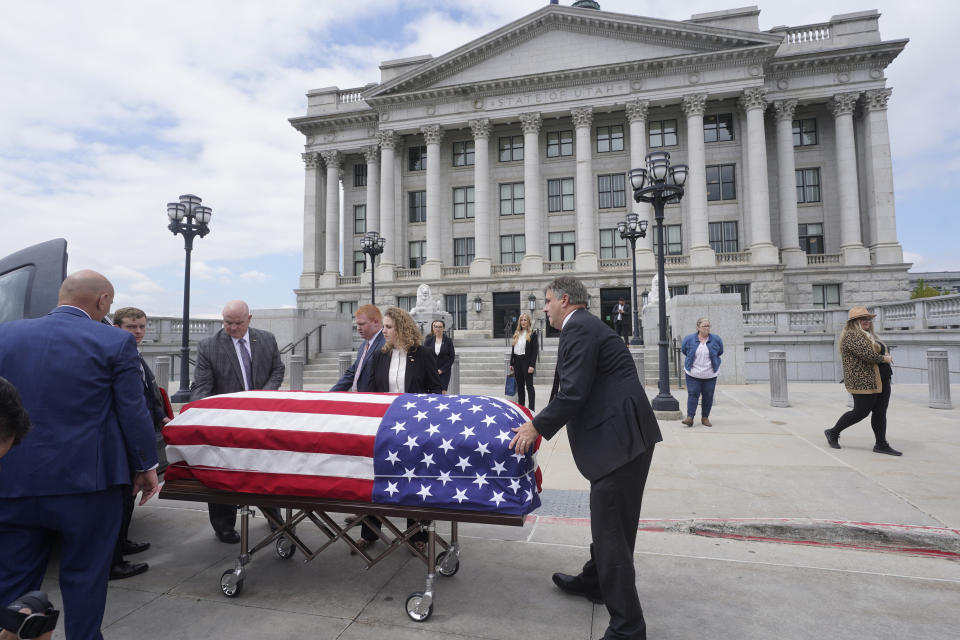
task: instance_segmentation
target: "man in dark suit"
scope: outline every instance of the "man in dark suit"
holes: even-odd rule
[[[579,470],[590,482],[591,556],[577,576],[555,573],[552,580],[562,590],[606,605],[611,619],[603,639],[646,639],[646,627],[636,588],[633,555],[644,487],[656,442],[663,439],[630,353],[621,339],[605,323],[585,310],[587,291],[578,279],[560,276],[545,289],[545,311],[552,326],[560,331],[556,371],[550,402],[532,421],[518,427],[510,446],[522,454],[531,448],[539,434],[550,440],[566,423],[572,454]]]
[[[248,327],[252,316],[246,303],[240,300],[233,300],[225,305],[223,311],[223,328],[213,336],[203,340],[198,344],[197,363],[191,388],[191,399],[195,400],[215,395],[253,390],[277,390],[283,381],[285,368],[282,362],[275,337],[269,332]],[[241,540],[236,528],[236,507],[231,505],[208,504],[211,523],[217,536],[222,542],[234,544]],[[274,515],[279,519],[279,511],[272,511]]]
[[[341,391],[370,392],[373,373],[373,369],[370,365],[374,356],[382,347],[384,343],[384,338],[382,332],[382,315],[378,307],[372,304],[360,306],[355,313],[355,319],[358,333],[364,340],[363,346],[358,347],[356,359],[330,391]],[[361,526],[361,539],[358,543],[361,549],[366,549],[378,539],[378,535],[364,522]],[[351,516],[346,519],[346,524],[351,524],[356,521],[356,516]],[[351,549],[351,554],[356,553]]]
[[[150,542],[136,542],[128,539],[129,530],[134,504],[132,492],[124,491],[122,521],[110,574],[110,580],[126,578],[145,572],[149,567],[147,562],[133,563],[125,560],[123,556],[141,553],[150,547]],[[156,433],[169,421],[154,375],[142,356],[138,356],[142,386],[142,393]],[[130,333],[134,336],[137,346],[141,344],[146,331],[147,317],[143,311],[134,307],[123,307],[112,313],[113,325]]]
[[[130,334],[100,323],[112,304],[114,289],[107,279],[94,271],[80,271],[65,278],[59,293],[59,305],[45,317],[0,324],[0,371],[19,391],[34,428],[4,459],[0,472],[0,602],[9,602],[28,591],[40,589],[51,550],[60,539],[59,584],[63,599],[67,638],[102,639],[99,628],[103,617],[111,560],[121,522],[121,492],[129,487],[133,468],[133,491],[143,491],[142,504],[157,492],[157,461],[153,427],[143,399],[135,340]]]
[[[382,314],[375,305],[370,304],[359,307],[355,313],[355,317],[358,334],[364,339],[364,344],[358,348],[356,359],[330,391],[355,391],[366,392],[370,391],[370,382],[372,374],[372,369],[368,367],[372,357],[385,344],[382,332]]]

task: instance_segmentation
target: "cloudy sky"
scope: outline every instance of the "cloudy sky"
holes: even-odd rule
[[[293,306],[302,257],[303,138],[286,120],[305,113],[306,90],[327,86],[356,87],[379,79],[379,61],[425,54],[440,55],[545,5],[543,0],[385,0],[169,1],[33,0],[4,3],[0,28],[0,206],[0,256],[55,236],[68,239],[69,271],[90,267],[107,274],[117,287],[116,305],[138,305],[153,315],[179,315],[182,303],[183,241],[166,230],[165,204],[184,193],[198,194],[213,210],[212,233],[194,245],[192,308],[194,315],[217,315],[225,301],[242,296],[255,308]],[[808,0],[798,10],[793,3],[761,2],[760,28],[823,22],[835,14],[879,8],[883,39],[911,38],[905,51],[886,72],[894,92],[889,109],[898,215],[898,236],[915,271],[960,269],[958,209],[953,194],[960,175],[960,83],[956,69],[960,4],[946,1]],[[603,10],[682,20],[696,13],[735,7],[743,2],[601,0]]]

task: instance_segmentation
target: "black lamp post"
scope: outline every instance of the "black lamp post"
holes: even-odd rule
[[[684,195],[684,186],[689,170],[687,165],[680,164],[671,166],[669,152],[653,152],[646,156],[646,168],[632,168],[629,173],[636,203],[645,202],[653,204],[657,226],[659,317],[659,393],[652,403],[653,410],[674,412],[679,410],[679,402],[670,394],[669,385],[668,351],[666,319],[666,299],[664,267],[665,257],[663,230],[664,206],[668,203],[678,203]]]
[[[370,257],[371,269],[371,304],[375,304],[375,264],[374,266],[375,257],[383,253],[385,240],[377,231],[368,231],[361,240],[361,251]]]
[[[625,221],[620,221],[617,226],[620,237],[629,241],[632,255],[633,295],[632,305],[633,309],[633,334],[629,344],[639,345],[643,343],[639,333],[638,297],[636,255],[635,247],[637,239],[645,237],[648,224],[646,220],[639,220],[639,215],[635,213],[628,213]]]
[[[170,400],[180,404],[190,401],[189,379],[189,312],[191,255],[194,238],[198,236],[202,238],[209,233],[209,224],[213,210],[209,207],[201,206],[201,198],[191,194],[180,195],[179,202],[167,204],[167,214],[170,221],[168,228],[174,235],[182,234],[184,239],[185,257],[183,317],[181,357],[180,387]]]

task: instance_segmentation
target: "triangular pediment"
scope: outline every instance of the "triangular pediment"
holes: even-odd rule
[[[495,82],[504,78],[558,74],[573,70],[632,64],[643,61],[672,60],[763,47],[776,48],[782,38],[764,33],[734,30],[685,22],[663,20],[554,5],[548,6],[369,90],[363,96],[368,100],[392,96]]]

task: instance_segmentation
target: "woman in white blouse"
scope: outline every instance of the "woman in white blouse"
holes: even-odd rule
[[[510,361],[510,372],[516,377],[518,401],[520,405],[525,405],[525,396],[529,396],[528,409],[535,411],[534,373],[538,354],[538,342],[537,331],[532,329],[530,316],[525,312],[520,315],[512,340],[512,345]]]
[[[431,332],[424,341],[424,347],[433,351],[437,361],[437,369],[443,394],[445,394],[449,388],[452,367],[455,357],[455,351],[452,339],[445,335],[445,322],[441,319],[432,321]]]
[[[396,307],[391,307],[384,313],[382,329],[385,342],[381,350],[374,354],[371,365],[373,369],[371,385],[371,391],[376,392],[405,393],[441,393],[441,388],[436,360],[433,350],[422,346],[422,337],[416,323],[406,311]],[[422,530],[412,536],[410,540],[420,553],[425,553],[428,539],[426,531]],[[408,519],[408,528],[417,521]]]
[[[702,414],[701,421],[704,426],[711,427],[712,423],[709,419],[724,344],[718,335],[711,334],[711,327],[709,318],[699,318],[696,323],[697,332],[686,336],[682,342],[681,350],[685,358],[684,371],[685,369],[688,396],[687,407],[687,416],[681,422],[686,426],[692,426],[698,403],[702,396]]]

